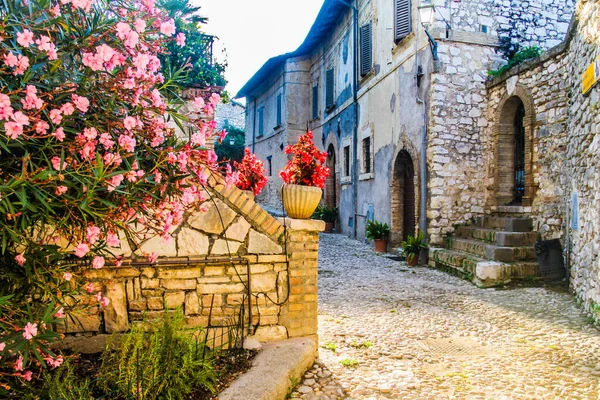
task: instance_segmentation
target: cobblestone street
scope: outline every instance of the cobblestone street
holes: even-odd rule
[[[514,286],[509,289],[482,289],[449,274],[429,268],[408,268],[405,264],[374,253],[370,246],[343,236],[322,234],[319,260],[319,360],[297,386],[291,397],[309,399],[598,399],[600,391],[600,330],[593,326],[568,292],[563,288]]]

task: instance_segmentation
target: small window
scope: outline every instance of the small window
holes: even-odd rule
[[[332,68],[326,71],[326,103],[325,105],[327,109],[328,109],[334,106],[334,69]]]
[[[488,33],[488,26],[486,25],[481,25],[481,32],[484,33]]]
[[[260,108],[258,111],[258,135],[256,136],[262,136],[264,133],[264,108]]]
[[[368,23],[360,28],[360,56],[361,54],[360,70],[361,76],[365,76],[371,71],[372,67],[372,34],[371,23]]]
[[[371,151],[372,147],[371,143],[371,139],[372,138],[368,137],[362,140],[363,160],[363,164],[362,166],[364,175],[365,174],[370,174],[372,171],[372,160]]]
[[[410,34],[412,30],[412,21],[411,4],[411,0],[394,0],[394,34],[395,42],[398,43],[399,42]]]
[[[281,94],[278,94],[276,100],[276,128],[281,126],[282,124],[282,98]]]
[[[345,146],[344,149],[344,175],[345,177],[349,177],[350,175],[350,146]]]
[[[266,157],[267,163],[267,168],[268,176],[272,176],[272,156],[268,156]]]
[[[318,94],[319,89],[318,85],[314,85],[312,89],[312,119],[317,119],[319,116],[319,106],[318,102],[319,98],[319,92]]]

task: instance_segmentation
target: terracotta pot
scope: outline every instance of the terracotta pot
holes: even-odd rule
[[[308,219],[312,216],[320,201],[322,196],[322,189],[317,187],[289,184],[284,184],[283,189],[283,203],[287,214],[290,218],[301,219]]]
[[[334,223],[330,222],[326,222],[325,227],[325,233],[332,233],[334,230]]]
[[[376,239],[374,240],[375,246],[375,251],[378,252],[387,252],[387,248],[388,242],[386,239]]]
[[[418,265],[419,257],[419,255],[417,254],[408,254],[407,257],[407,262],[408,266],[414,267]]]

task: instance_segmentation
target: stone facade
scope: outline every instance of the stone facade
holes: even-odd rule
[[[224,126],[229,125],[245,131],[245,117],[246,109],[244,105],[234,100],[227,103],[222,103],[217,106],[215,113],[215,120],[217,123],[217,130],[222,130]]]
[[[239,314],[243,301],[246,308],[244,319],[253,326],[248,331],[260,341],[266,341],[303,336],[317,336],[317,278],[318,232],[324,229],[323,221],[275,220],[242,191],[234,187],[227,188],[219,177],[212,176],[206,189],[209,198],[204,205],[205,211],[188,215],[184,224],[173,233],[174,239],[169,244],[157,237],[149,237],[137,247],[125,244],[121,250],[124,260],[122,267],[108,266],[98,270],[86,270],[85,277],[95,286],[95,291],[102,291],[110,301],[108,307],[100,310],[94,296],[83,295],[73,303],[92,307],[74,312],[74,320],[69,320],[64,328],[65,333],[92,335],[125,331],[133,324],[158,316],[166,309],[182,308],[187,327],[206,327],[211,314],[211,325],[217,325]],[[149,263],[140,253],[156,252],[159,256],[157,263]],[[249,308],[253,319],[248,322]]]

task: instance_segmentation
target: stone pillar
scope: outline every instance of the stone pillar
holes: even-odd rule
[[[325,229],[325,222],[316,220],[296,220],[287,218],[278,221],[287,227],[287,252],[289,260],[290,295],[287,303],[282,306],[279,324],[286,327],[289,338],[298,337],[313,337],[317,339],[318,322],[317,318],[318,314],[317,308],[318,300],[318,259],[319,233]]]

